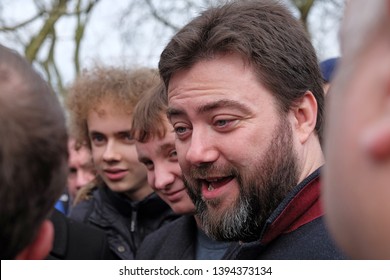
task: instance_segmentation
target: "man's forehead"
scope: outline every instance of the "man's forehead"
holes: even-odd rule
[[[250,114],[251,113],[251,109],[245,104],[241,102],[235,100],[229,99],[222,99],[218,100],[212,100],[208,102],[205,102],[201,104],[197,104],[194,109],[194,111],[198,114],[202,114],[210,112],[219,109],[223,108],[224,109],[233,109],[238,110],[246,114]],[[169,105],[168,107],[167,114],[169,118],[175,116],[186,115],[186,108],[181,108],[177,107],[174,105]]]

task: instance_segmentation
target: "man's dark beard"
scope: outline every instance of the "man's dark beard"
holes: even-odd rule
[[[293,147],[292,131],[288,121],[282,118],[279,125],[275,130],[273,138],[265,155],[260,158],[255,166],[251,170],[238,168],[234,166],[219,166],[207,163],[201,166],[195,167],[191,167],[189,174],[185,174],[184,179],[190,197],[196,206],[198,218],[204,231],[211,237],[217,240],[228,241],[242,241],[247,242],[259,239],[262,228],[269,217],[285,197],[290,190],[298,184],[298,172],[299,168],[297,160]],[[240,195],[232,206],[224,210],[218,209],[219,199],[205,202],[202,198],[201,189],[201,182],[190,178],[204,178],[208,174],[223,176],[235,176],[239,185],[239,191]]]

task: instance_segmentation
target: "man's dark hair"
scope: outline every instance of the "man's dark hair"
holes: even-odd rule
[[[273,93],[282,112],[287,112],[308,90],[313,93],[317,101],[318,106],[317,121],[315,129],[321,141],[323,126],[324,96],[322,86],[322,80],[315,51],[301,23],[291,14],[287,8],[275,1],[262,0],[254,1],[236,1],[208,9],[185,26],[173,37],[161,54],[159,65],[159,70],[165,85],[167,89],[171,76],[178,71],[188,69],[201,60],[212,59],[216,54],[235,53],[239,54],[245,62],[252,66],[260,82]]]
[[[155,87],[149,90],[140,100],[137,104],[134,110],[133,116],[132,127],[131,133],[136,140],[142,143],[145,143],[154,138],[161,139],[166,136],[167,130],[166,125],[164,121],[166,119],[167,103],[167,98],[164,85],[161,83]]]
[[[67,174],[67,131],[63,111],[56,97],[47,84],[25,59],[12,50],[0,45],[0,214],[0,259],[12,259],[27,246],[31,243],[43,221],[48,217],[56,201],[66,186]]]

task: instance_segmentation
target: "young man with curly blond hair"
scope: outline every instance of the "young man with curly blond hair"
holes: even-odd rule
[[[159,81],[156,70],[145,68],[133,69],[129,70],[116,67],[96,67],[82,73],[69,90],[67,102],[71,120],[71,128],[78,141],[87,143],[91,148],[94,165],[98,176],[96,184],[97,188],[93,188],[92,192],[89,198],[77,204],[70,214],[71,218],[102,228],[107,232],[110,246],[113,252],[121,259],[134,259],[138,247],[145,236],[176,217],[168,205],[159,198],[147,182],[146,169],[138,160],[134,140],[130,132],[131,128],[133,109],[142,95]]]

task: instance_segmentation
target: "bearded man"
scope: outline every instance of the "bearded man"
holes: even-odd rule
[[[324,162],[321,142],[324,96],[318,62],[315,52],[302,26],[286,8],[272,1],[236,1],[208,9],[180,30],[171,40],[162,53],[159,65],[159,70],[167,90],[168,104],[168,116],[176,134],[175,144],[179,162],[188,191],[197,209],[197,215],[205,232],[216,240],[241,241],[239,246],[227,258],[238,259],[339,259],[344,257],[335,246],[325,227],[320,199],[320,169]]]

